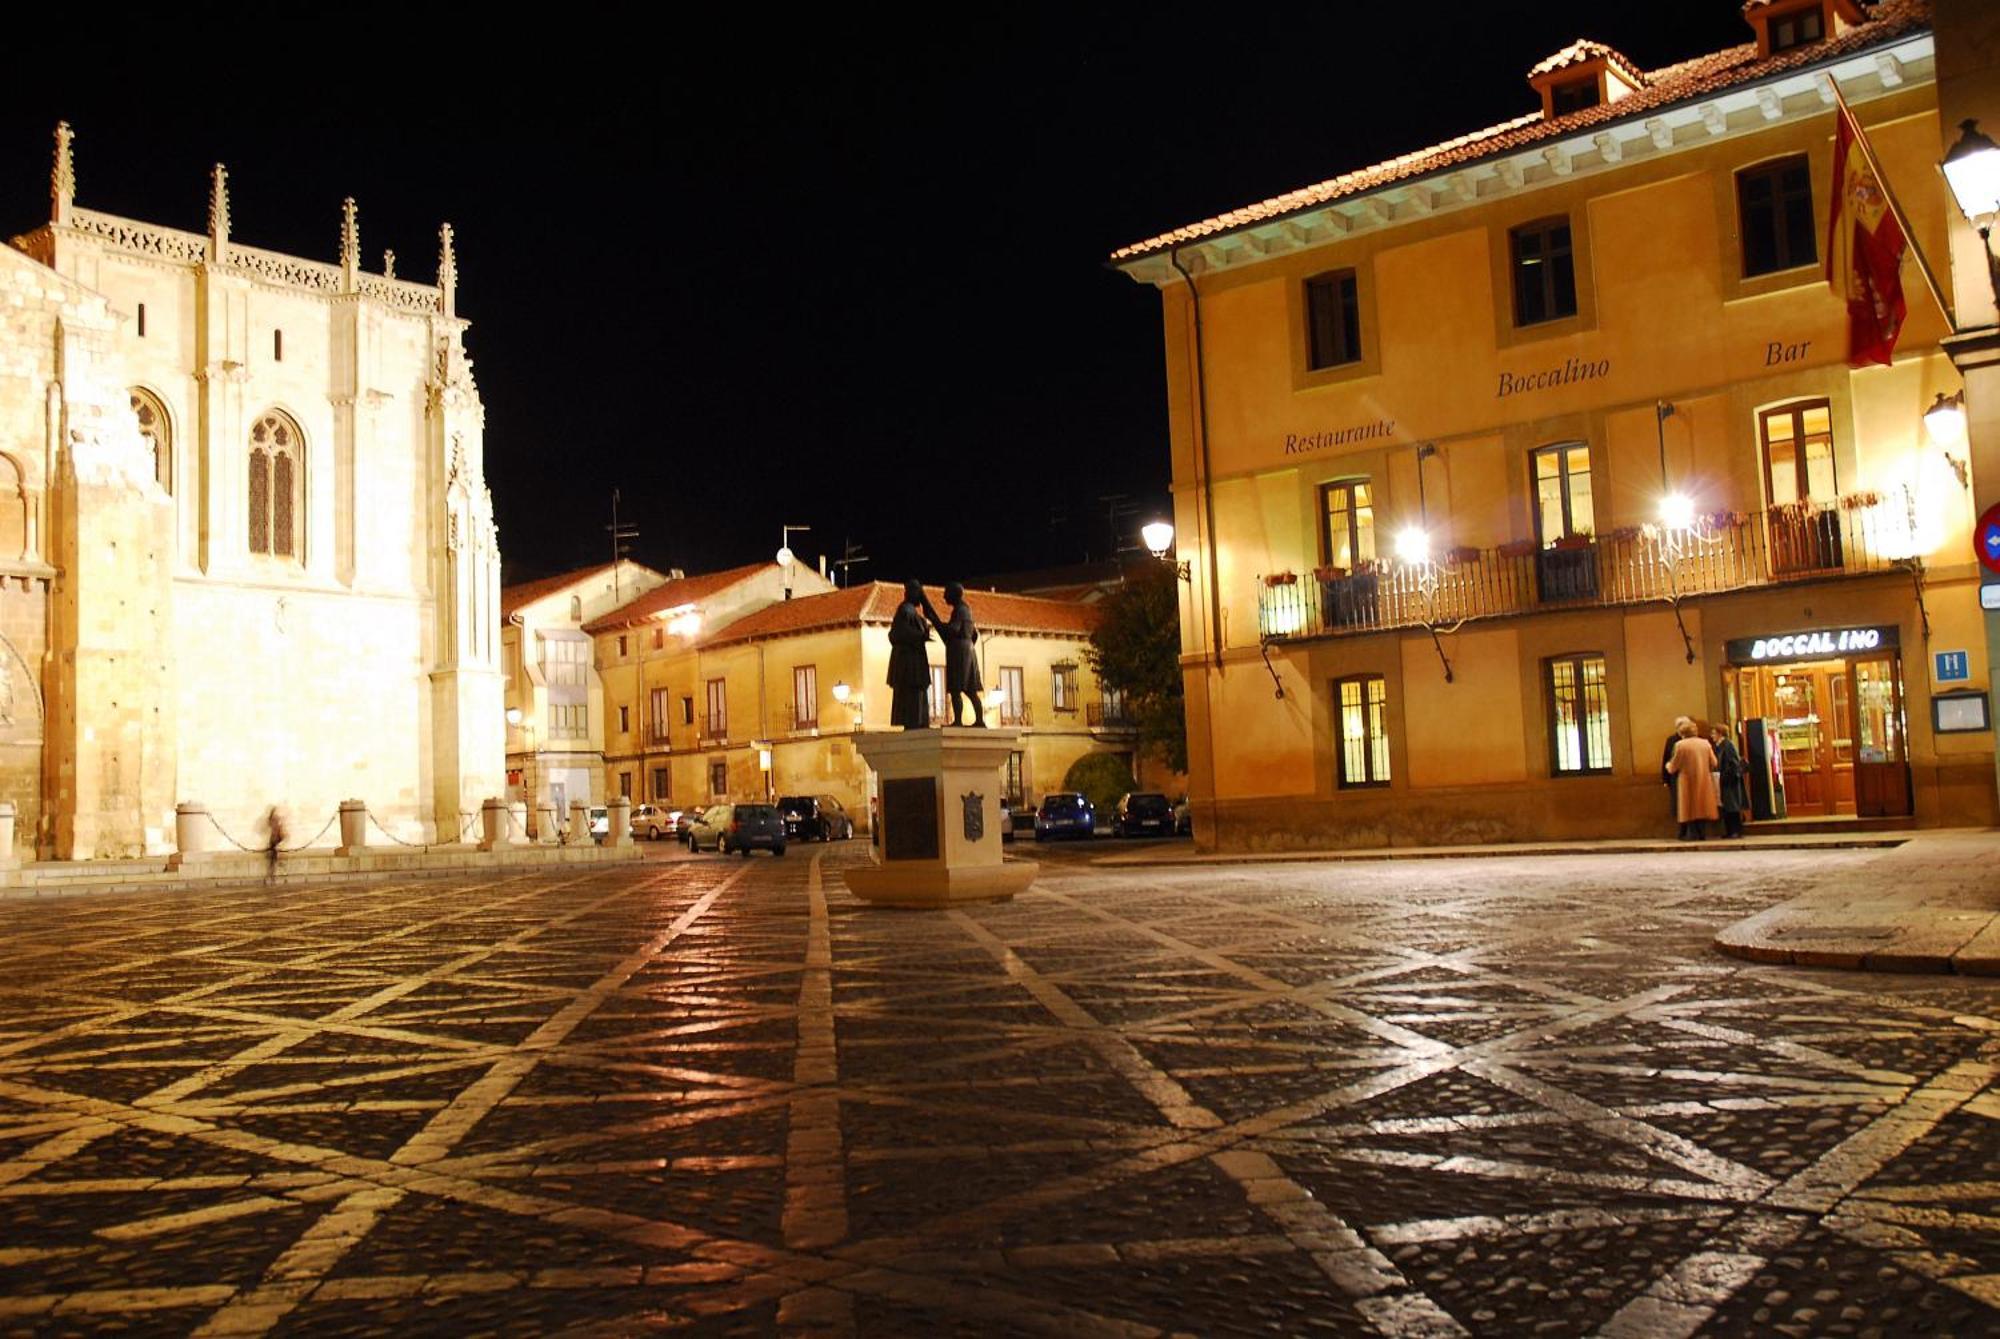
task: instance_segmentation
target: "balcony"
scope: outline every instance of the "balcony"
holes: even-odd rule
[[[1114,730],[1135,728],[1136,724],[1127,705],[1121,701],[1106,701],[1086,706],[1086,715],[1088,728]]]
[[[1456,550],[1440,563],[1379,563],[1370,571],[1267,579],[1259,597],[1259,630],[1263,640],[1292,640],[1441,625],[1548,610],[1630,605],[1783,584],[1909,569],[1917,547],[1909,509],[1900,495],[1887,500],[1863,493],[1820,508],[1782,507],[1754,513],[1717,513],[1703,518],[1693,530],[1662,534],[1651,527],[1618,530],[1594,541],[1565,541],[1549,549],[1514,544],[1491,550]]]

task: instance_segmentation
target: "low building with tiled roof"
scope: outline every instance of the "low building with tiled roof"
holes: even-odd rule
[[[1666,836],[1660,748],[1677,715],[1721,725],[1750,767],[1752,819],[1985,825],[2000,818],[1992,732],[1956,729],[1948,714],[2000,681],[1973,559],[1973,521],[2000,484],[1980,478],[1979,401],[1959,369],[1983,367],[1940,294],[1958,260],[1957,311],[1992,312],[1984,248],[1948,198],[1938,167],[1962,117],[1991,115],[1995,7],[1924,0],[1771,0],[1741,6],[1748,42],[1643,70],[1595,33],[1547,32],[1549,56],[1526,74],[1539,109],[1152,237],[1116,252],[1113,266],[1160,291],[1196,842],[1233,849]],[[1944,679],[1930,647],[1963,649]]]
[[[611,632],[612,618],[595,635],[605,684],[621,686],[606,698],[606,791],[669,808],[792,794],[833,794],[866,830],[873,781],[852,740],[861,731],[889,729],[887,630],[901,599],[901,586],[879,582],[762,602],[727,620],[709,619],[683,637]],[[1118,699],[1100,692],[1083,653],[1100,611],[1087,603],[975,590],[968,595],[981,636],[979,646],[989,721],[1022,729],[1022,742],[1007,779],[1010,797],[1023,807],[1062,785],[1071,764],[1089,752],[1134,753],[1135,736]],[[943,720],[949,711],[942,689],[943,647],[933,642],[933,714]],[[934,606],[945,609],[942,589],[928,588]],[[622,656],[607,640],[626,642]]]

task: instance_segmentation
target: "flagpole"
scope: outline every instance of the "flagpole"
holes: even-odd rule
[[[1886,202],[1901,231],[1931,294],[1950,330],[1957,330],[1955,316],[1929,263],[1917,235],[1903,211],[1888,177],[1875,157],[1862,126],[1846,102],[1830,72],[1823,72],[1836,102],[1838,115],[1845,116],[1852,130],[1854,142],[1874,176],[1881,185]],[[1842,184],[1837,182],[1832,185],[1835,190],[1842,190]]]

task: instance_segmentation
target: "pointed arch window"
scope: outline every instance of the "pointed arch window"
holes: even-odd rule
[[[156,480],[170,496],[173,491],[172,449],[171,425],[161,402],[147,390],[135,387],[130,390],[130,407],[137,421],[140,434],[147,442],[152,455]]]
[[[287,416],[273,412],[258,419],[251,432],[249,468],[249,548],[252,553],[293,560],[302,557],[304,443],[298,428]]]

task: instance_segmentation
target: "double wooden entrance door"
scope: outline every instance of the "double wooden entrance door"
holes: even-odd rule
[[[1848,814],[1875,816],[1909,814],[1910,801],[1899,666],[1895,656],[1741,668],[1738,699],[1743,716],[1770,718],[1773,736],[1781,750],[1787,814],[1793,816]]]

